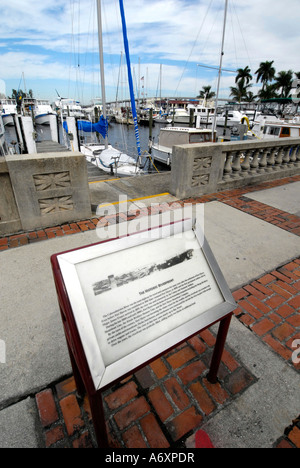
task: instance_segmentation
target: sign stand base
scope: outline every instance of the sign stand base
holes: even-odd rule
[[[110,448],[109,444],[103,405],[102,390],[95,391],[91,376],[90,377],[85,385],[83,378],[89,374],[88,368],[80,368],[76,361],[74,354],[78,357],[80,356],[81,349],[75,347],[76,337],[74,341],[70,335],[69,338],[66,332],[66,334],[69,354],[78,396],[83,399],[86,393],[87,394],[90,406],[95,434],[98,446],[98,448]],[[231,320],[232,314],[231,313],[220,321],[218,333],[207,379],[210,383],[215,384],[218,380],[217,376],[219,369]],[[61,312],[64,324],[66,326],[66,317],[61,308]],[[69,340],[71,339],[73,342],[72,346],[69,345]],[[73,355],[73,349],[75,352]]]

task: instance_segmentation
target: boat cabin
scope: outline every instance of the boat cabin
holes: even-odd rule
[[[161,129],[159,137],[159,146],[169,147],[170,149],[174,146],[178,145],[189,144],[204,143],[213,141],[212,138],[212,131],[206,129],[184,128],[172,127],[174,128],[165,128]]]
[[[0,102],[0,108],[1,114],[5,115],[12,114],[17,114],[17,106],[16,101],[15,99],[11,99],[7,98],[9,99],[1,99]]]
[[[212,134],[212,130],[208,129],[187,128],[183,127],[168,127],[160,129],[158,144],[152,144],[152,153],[153,159],[168,165],[171,165],[172,159],[172,147],[180,145],[190,145],[204,143],[208,143],[214,141]]]
[[[300,124],[298,123],[280,123],[266,122],[263,131],[263,138],[266,139],[272,139],[292,137],[293,138],[299,138],[300,136]]]

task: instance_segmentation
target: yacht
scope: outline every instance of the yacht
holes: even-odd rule
[[[287,137],[296,138],[300,138],[300,119],[296,117],[292,121],[275,119],[271,120],[266,119],[253,126],[253,133],[259,138],[265,140],[272,140],[280,138],[289,138]]]
[[[49,125],[49,116],[52,115],[58,115],[53,110],[48,100],[36,100],[34,112],[35,116],[35,121],[37,124],[44,125]]]
[[[234,111],[230,110],[231,111],[226,111],[221,114],[221,115],[216,117],[216,125],[219,126],[225,126],[225,122],[227,127],[235,127],[241,124],[243,119],[248,119],[248,117],[244,114],[238,111]]]
[[[201,124],[212,124],[214,119],[215,113],[215,108],[213,107],[208,107],[204,105],[188,105],[188,108],[189,112],[192,108],[194,111],[194,115],[196,118],[197,122],[196,127],[200,127]]]
[[[190,120],[190,114],[187,110],[180,108],[176,108],[172,110],[171,111],[169,117],[173,120],[171,121],[175,123],[173,124],[189,124]],[[196,118],[194,115],[194,123],[196,122]]]
[[[6,98],[0,100],[0,108],[2,120],[4,126],[9,125],[14,125],[14,120],[13,116],[17,114],[17,107],[16,100],[14,99]]]
[[[172,148],[177,145],[192,145],[200,143],[206,143],[211,142],[216,140],[213,137],[212,130],[210,129],[189,128],[183,127],[167,127],[161,129],[159,135],[158,143],[152,145],[151,153],[154,161],[158,161],[171,167],[172,159]]]
[[[84,112],[83,114],[82,108],[79,102],[73,99],[63,98],[61,98],[54,103],[56,107],[64,117],[70,116],[71,117],[77,117],[81,118],[84,117]]]

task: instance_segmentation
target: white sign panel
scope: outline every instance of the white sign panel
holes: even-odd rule
[[[193,229],[192,219],[184,222],[176,223],[171,227],[157,228],[159,235],[150,230],[147,237],[138,233],[131,236],[99,244],[58,256],[58,260],[96,389],[103,387],[228,314],[235,308],[235,303],[207,244],[200,245],[197,229]]]

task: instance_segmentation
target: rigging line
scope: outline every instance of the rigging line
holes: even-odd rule
[[[68,94],[70,93],[71,75],[72,65],[73,59],[73,55],[75,58],[75,49],[74,30],[74,25],[75,5],[75,0],[70,0],[70,4],[71,22],[71,51],[70,55],[69,74],[68,90]]]
[[[204,17],[201,25],[195,40],[191,51],[185,65],[181,76],[179,82],[175,91],[175,96],[177,92],[182,80],[184,74],[191,57],[195,47],[197,43],[204,24],[209,11],[212,4],[213,0],[211,0],[207,9],[206,13]]]
[[[231,27],[233,38],[234,47],[235,55],[236,64],[236,68],[240,68],[238,66],[237,53],[236,44],[235,31],[233,21],[232,3],[232,2],[229,1],[230,19],[231,23]]]
[[[239,27],[240,31],[243,41],[247,55],[251,70],[253,68],[247,47],[246,43],[242,30],[239,19],[235,5],[234,1],[232,0],[233,9],[235,13]]]
[[[94,8],[95,4],[94,0],[89,0],[91,1],[90,16],[89,14],[88,32],[87,37],[86,48],[85,57],[83,75],[83,83],[82,94],[83,94],[85,86],[86,71],[88,66],[88,56],[90,45],[90,37],[92,37],[92,43],[93,41],[93,36],[94,36],[93,32],[93,27],[91,26],[92,22],[92,18],[95,16],[93,6]]]
[[[207,44],[212,32],[215,25],[220,16],[221,11],[220,7],[214,17],[214,21],[212,22],[210,30],[204,43],[202,47],[202,49],[200,49],[200,55],[202,55],[204,50],[205,50]]]
[[[107,32],[106,37],[107,45],[109,53],[108,53],[110,65],[110,72],[112,79],[112,81],[115,88],[116,86],[116,82],[117,82],[116,78],[115,65],[113,61],[113,57],[114,55],[111,40],[111,36],[108,31],[109,31],[108,23],[107,18],[107,13],[105,4],[103,4],[103,13],[105,28]],[[106,74],[108,74],[107,72],[106,70]]]

